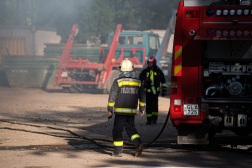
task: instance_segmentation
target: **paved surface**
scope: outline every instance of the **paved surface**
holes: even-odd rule
[[[156,144],[167,147],[152,147],[145,149],[141,157],[135,158],[133,149],[124,149],[122,158],[111,158],[112,148],[102,148],[78,137],[70,133],[69,130],[81,136],[86,136],[90,138],[112,140],[111,132],[113,124],[113,119],[108,122],[106,108],[108,95],[96,93],[83,93],[79,94],[65,93],[58,90],[20,89],[0,87],[0,167],[7,168],[43,168],[66,167],[133,167],[137,166],[142,167],[193,167],[252,167],[250,144],[238,146],[237,148],[228,148],[230,146],[209,148],[182,148],[176,144],[176,131],[169,122]],[[159,100],[159,108],[160,112],[158,124],[149,126],[145,125],[146,121],[146,116],[136,116],[136,126],[144,143],[148,143],[155,137],[161,129],[165,120],[169,107],[169,98],[161,98]],[[235,135],[229,132],[225,132],[225,136],[240,142]],[[98,141],[100,143],[111,146],[112,142]],[[124,132],[124,141],[130,143],[130,140]],[[220,141],[224,141],[223,134],[217,136]],[[124,145],[126,148],[131,146]]]

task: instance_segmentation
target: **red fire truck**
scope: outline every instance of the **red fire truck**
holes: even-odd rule
[[[230,130],[240,136],[246,136],[252,132],[252,54],[252,6],[249,0],[185,0],[179,3],[176,23],[172,61],[171,91],[170,102],[170,118],[173,124],[178,129],[178,136],[177,140],[179,144],[208,144],[211,139],[216,133],[220,133],[225,129]]]

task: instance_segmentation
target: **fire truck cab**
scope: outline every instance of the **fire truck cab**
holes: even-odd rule
[[[252,7],[251,2],[248,0],[185,0],[179,3],[175,31],[172,61],[170,108],[170,118],[173,124],[178,129],[178,135],[177,140],[179,144],[208,144],[211,139],[216,133],[220,133],[225,129],[230,130],[240,136],[246,136],[252,132],[252,87]]]

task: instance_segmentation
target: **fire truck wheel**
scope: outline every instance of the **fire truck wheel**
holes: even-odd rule
[[[209,143],[210,147],[212,145],[214,145],[214,140],[213,140],[216,134],[216,130],[215,130],[212,128],[210,128],[208,133]]]
[[[118,78],[119,74],[120,76],[120,71],[116,70],[112,70],[109,77],[107,82],[106,85],[106,92],[109,93],[114,80],[114,79]]]

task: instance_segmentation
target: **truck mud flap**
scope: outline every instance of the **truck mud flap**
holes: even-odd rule
[[[178,132],[177,143],[180,144],[209,144],[209,137],[208,135],[209,129],[205,126],[200,125],[196,124],[194,125],[190,124],[186,125],[180,125],[178,128]]]

